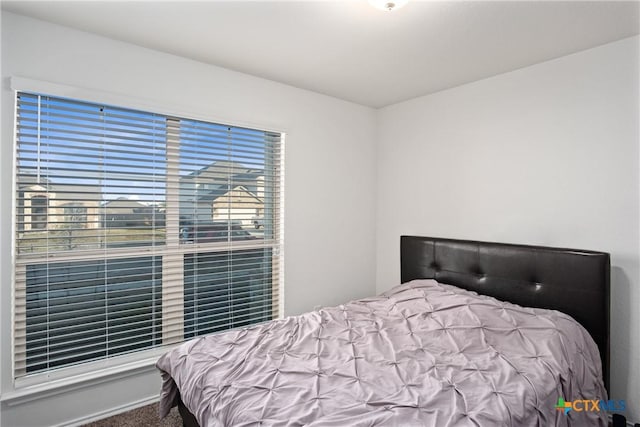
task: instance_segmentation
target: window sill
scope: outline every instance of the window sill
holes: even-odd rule
[[[21,384],[16,381],[16,385],[14,389],[3,393],[0,397],[0,402],[9,406],[16,406],[36,400],[65,392],[76,390],[114,381],[131,376],[149,372],[156,371],[155,364],[160,356],[170,348],[162,348],[155,351],[143,359],[138,360],[77,374],[44,381],[40,381],[34,384]]]

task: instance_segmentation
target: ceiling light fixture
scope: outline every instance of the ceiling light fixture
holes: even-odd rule
[[[371,5],[378,9],[386,11],[393,11],[398,9],[407,4],[409,0],[368,0]]]

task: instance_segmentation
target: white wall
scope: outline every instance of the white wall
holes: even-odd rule
[[[88,386],[56,395],[35,395],[36,401],[6,400],[12,390],[10,362],[11,260],[10,256],[12,196],[13,93],[8,86],[8,77],[18,76],[78,87],[78,96],[96,90],[127,96],[176,112],[192,113],[198,117],[233,124],[245,124],[287,132],[285,157],[286,182],[285,219],[285,314],[298,314],[319,305],[331,305],[375,293],[375,176],[374,111],[368,108],[235,72],[4,12],[2,17],[2,123],[0,151],[0,314],[0,340],[2,407],[0,424],[13,427],[22,426],[55,425],[156,396],[159,390],[159,375],[151,369],[143,369],[127,379],[110,379],[96,386]]]
[[[611,366],[612,370],[612,398],[627,400],[627,417],[640,423],[640,350],[639,105],[639,38],[635,37],[388,107],[378,111],[377,279],[378,292],[387,289],[399,281],[399,235],[408,234],[580,248],[606,251],[612,254]]]

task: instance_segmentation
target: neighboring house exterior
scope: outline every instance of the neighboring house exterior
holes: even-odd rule
[[[31,176],[22,175],[20,182],[17,211],[19,232],[52,230],[142,227],[164,224],[165,214],[162,208],[124,197],[104,202],[99,187],[86,185],[57,184]],[[264,216],[264,169],[249,168],[242,164],[230,161],[216,161],[204,168],[180,178],[179,191],[180,208],[179,213],[181,221],[233,221],[246,226],[252,225],[253,218]]]
[[[33,183],[24,183],[20,185],[18,199],[18,227],[20,232],[54,229],[77,228],[100,228],[100,194],[96,187],[59,184],[55,185],[48,182]]]
[[[252,218],[258,216],[262,217],[264,208],[264,200],[255,193],[250,191],[247,187],[239,185],[235,187],[231,190],[213,200],[211,207],[213,220],[227,220],[240,223],[243,225],[248,225],[252,224]]]
[[[262,169],[248,168],[240,163],[228,161],[217,161],[207,167],[180,178],[180,217],[182,221],[216,221],[220,220],[232,221],[247,225],[252,224],[252,217],[262,215],[264,208],[264,173]]]

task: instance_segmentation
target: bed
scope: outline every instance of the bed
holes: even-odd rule
[[[569,426],[606,426],[605,412],[569,410],[563,402],[607,400],[609,348],[609,254],[600,252],[412,236],[401,236],[401,284],[380,295],[263,324],[191,340],[164,354],[157,363],[163,378],[160,408],[162,417],[177,404],[186,426],[277,425],[340,426],[400,425],[405,426]]]

